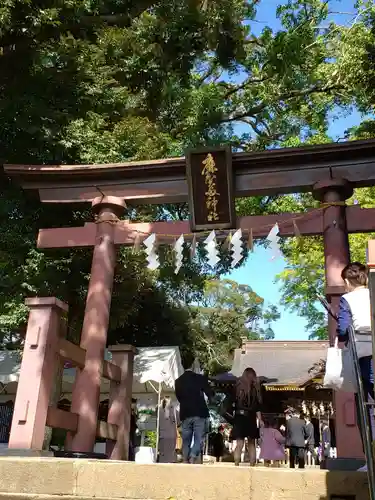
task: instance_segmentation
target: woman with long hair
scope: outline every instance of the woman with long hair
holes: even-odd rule
[[[251,466],[256,465],[256,441],[259,437],[258,419],[259,426],[263,426],[261,411],[261,399],[260,388],[255,370],[249,367],[245,369],[241,377],[237,380],[235,388],[232,406],[233,414],[233,424],[232,437],[236,442],[236,446],[234,454],[235,465],[239,465],[241,460],[241,456],[246,437],[248,442],[248,450]]]

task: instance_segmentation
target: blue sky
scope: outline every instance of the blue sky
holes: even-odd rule
[[[278,305],[282,318],[273,324],[276,340],[306,340],[308,336],[305,320],[296,314],[289,311],[279,305],[280,296],[279,285],[275,283],[275,276],[284,269],[285,263],[282,258],[272,260],[272,251],[256,246],[254,251],[243,266],[226,276],[242,284],[248,284],[268,303]],[[280,27],[279,21],[275,18],[275,6],[285,2],[278,0],[261,0],[258,12],[257,19],[264,22],[256,22],[252,27],[254,32],[259,33],[267,24],[276,30]],[[354,111],[347,116],[331,122],[329,133],[334,139],[343,138],[345,130],[360,123],[361,117],[358,112]],[[330,0],[330,10],[340,12],[354,12],[354,0]],[[338,14],[331,16],[337,21],[343,23],[348,21],[354,16]]]

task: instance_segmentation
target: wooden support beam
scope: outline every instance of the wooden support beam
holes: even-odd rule
[[[121,368],[115,364],[106,360],[104,360],[103,365],[103,377],[106,379],[116,382],[120,382],[121,380]]]
[[[78,416],[77,414],[66,411],[53,407],[49,407],[47,415],[47,419],[46,423],[49,427],[67,430],[67,431],[76,432],[78,424]]]
[[[266,237],[274,224],[278,222],[281,237],[292,237],[296,235],[295,223],[301,236],[322,235],[323,229],[322,208],[304,213],[286,213],[271,215],[237,217],[237,225],[246,235],[252,227],[254,239]],[[116,227],[115,241],[116,245],[133,245],[138,234],[141,241],[151,233],[156,233],[160,243],[172,243],[178,235],[185,234],[186,239],[191,238],[189,221],[178,221],[143,223],[130,223],[122,220]],[[92,247],[95,243],[96,233],[96,223],[87,223],[83,227],[43,229],[39,230],[38,243],[38,248]],[[356,205],[347,207],[346,212],[348,233],[366,233],[375,231],[375,209],[363,209]]]
[[[39,165],[5,165],[4,170],[25,188],[38,190],[42,202],[90,202],[102,192],[107,196],[117,196],[135,204],[183,202],[188,200],[185,157],[159,160],[102,165],[59,165],[55,166]],[[352,182],[354,187],[372,186],[375,181],[375,140],[368,140],[271,150],[259,152],[233,153],[234,192],[237,197],[278,194],[311,191],[316,182],[336,178],[344,178]]]
[[[348,233],[367,233],[375,231],[375,208],[362,208],[358,206],[354,205],[346,207],[346,215],[347,227]]]
[[[72,432],[76,432],[78,424],[78,416],[77,414],[62,410],[54,407],[50,407],[48,411],[46,424],[51,427],[61,429],[67,430]],[[116,440],[117,434],[117,425],[111,424],[104,421],[98,421],[97,428],[97,437],[105,439]]]
[[[96,231],[96,224],[92,223],[87,223],[81,227],[62,228],[44,229],[39,230],[37,245],[38,248],[71,248],[91,246],[95,245]],[[54,244],[53,242],[53,238],[57,238]]]
[[[65,361],[69,361],[75,366],[79,368],[84,368],[85,364],[86,351],[81,347],[63,338],[60,338],[59,341],[58,351],[61,358]]]
[[[102,421],[98,421],[97,428],[97,437],[99,437],[105,439],[109,439],[115,441],[117,438],[117,434],[118,426],[114,424],[109,424],[108,422]]]

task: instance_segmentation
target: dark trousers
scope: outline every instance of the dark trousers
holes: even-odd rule
[[[199,458],[201,460],[203,456],[203,449],[206,427],[206,419],[199,417],[190,417],[184,420],[183,420],[181,428],[182,432],[182,443],[183,459],[185,463],[188,463],[191,458],[195,461]],[[191,446],[193,440],[193,446]]]
[[[290,468],[295,468],[296,463],[298,462],[298,468],[305,468],[305,448],[303,447],[297,447],[291,446],[289,455]]]
[[[131,461],[135,461],[135,448],[132,442],[130,440],[129,445],[129,449],[128,460]]]
[[[370,397],[375,400],[374,393],[373,370],[372,356],[366,356],[368,357],[360,358],[359,361],[363,388],[365,400],[367,403]],[[362,446],[364,438],[361,425],[360,413],[359,408],[359,399],[358,394],[355,394],[356,411],[357,415],[357,421],[361,436],[362,442]],[[373,420],[374,408],[366,406],[366,409],[368,416],[370,424],[370,433],[372,433],[372,429],[371,422]],[[371,437],[374,439],[374,436]],[[363,448],[364,451],[364,445]]]

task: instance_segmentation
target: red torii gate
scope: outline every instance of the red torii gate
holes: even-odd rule
[[[137,238],[153,233],[172,237],[191,232],[189,222],[158,222],[147,224],[136,224],[118,220],[125,207],[124,199],[132,204],[180,202],[189,200],[185,158],[108,165],[64,166],[33,166],[5,165],[4,170],[26,189],[38,189],[41,201],[53,203],[92,202],[93,210],[97,216],[97,221],[78,228],[43,229],[39,231],[38,248],[94,247],[93,260],[81,340],[81,346],[86,349],[88,362],[77,378],[72,401],[72,411],[79,416],[78,429],[69,444],[72,451],[92,451],[95,439],[102,362],[107,335],[115,259],[115,245],[132,245]],[[280,236],[295,236],[295,220],[301,235],[323,235],[324,242],[327,298],[335,309],[344,290],[340,272],[350,259],[348,232],[375,232],[375,209],[362,209],[357,206],[346,206],[345,201],[353,194],[353,188],[375,185],[375,140],[344,143],[250,153],[235,153],[232,158],[235,196],[268,195],[311,191],[316,199],[323,203],[321,209],[301,214],[285,214],[243,217],[237,219],[237,225],[246,233],[251,231],[254,238],[265,237],[275,222],[279,224]],[[338,392],[335,396],[337,449],[339,457],[362,457],[362,448],[355,420],[354,396]],[[335,323],[329,320],[329,335],[332,342],[335,336]],[[105,196],[98,197],[98,192],[104,192]]]

